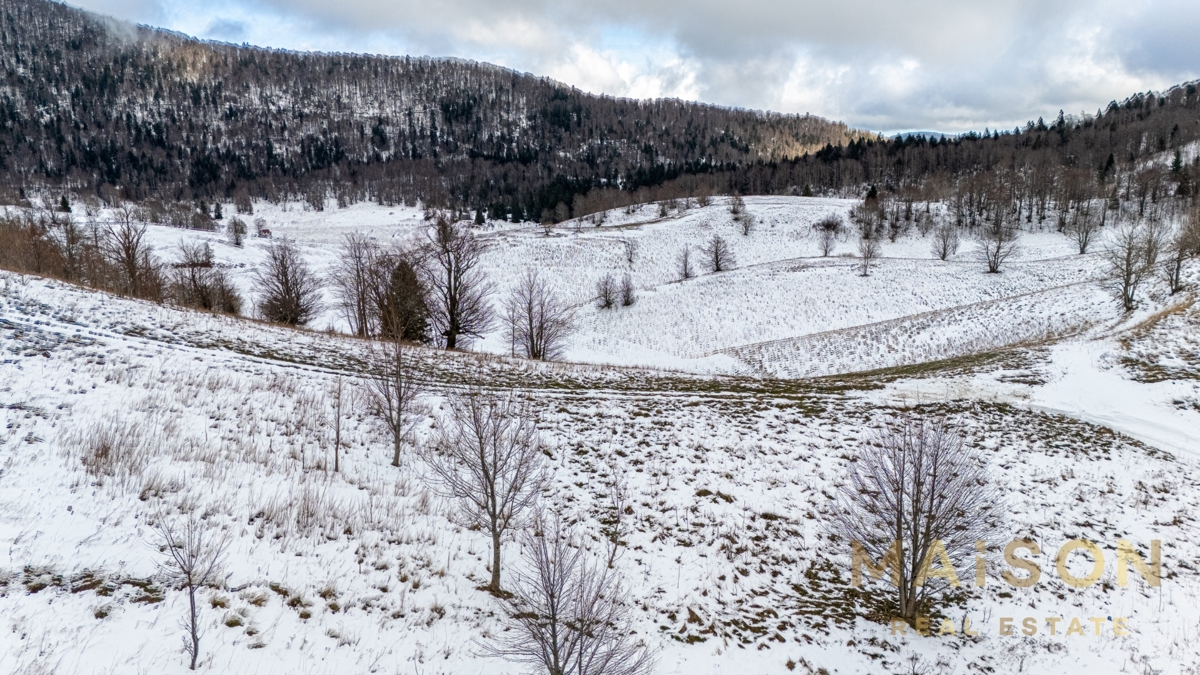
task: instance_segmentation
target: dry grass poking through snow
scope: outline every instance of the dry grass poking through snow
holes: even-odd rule
[[[419,463],[392,468],[386,434],[361,412],[343,422],[343,472],[331,473],[331,366],[353,365],[357,340],[246,325],[30,282],[1,295],[0,336],[6,379],[0,386],[0,412],[8,429],[0,444],[0,573],[0,670],[7,672],[76,672],[93,668],[167,673],[180,668],[177,622],[183,596],[161,585],[149,527],[163,517],[195,513],[234,536],[222,587],[204,591],[207,635],[201,667],[216,672],[515,672],[514,668],[481,658],[471,643],[503,629],[490,598],[476,589],[487,581],[487,537],[453,522],[444,505],[423,488]],[[1163,540],[1165,590],[1116,589],[1110,570],[1098,585],[1078,591],[1053,580],[1019,595],[998,583],[953,599],[940,610],[957,621],[966,611],[981,619],[1023,611],[1068,616],[1103,612],[1131,616],[1132,638],[1067,643],[1046,637],[1007,643],[995,635],[927,641],[893,639],[878,622],[885,608],[846,585],[848,554],[823,528],[834,487],[867,429],[890,414],[851,389],[811,387],[799,394],[714,381],[597,374],[593,388],[533,377],[525,391],[547,445],[555,480],[542,498],[600,547],[612,518],[606,492],[616,473],[628,484],[630,529],[619,562],[636,601],[637,633],[663,648],[663,661],[687,673],[785,672],[788,660],[846,673],[896,671],[910,655],[945,659],[951,668],[1048,671],[1066,659],[1095,673],[1116,672],[1131,654],[1151,653],[1164,664],[1197,661],[1187,637],[1155,623],[1200,601],[1196,574],[1200,490],[1191,460],[1170,458],[1097,426],[994,404],[926,405],[917,414],[953,415],[968,439],[988,452],[1011,518],[998,541],[1029,534],[1053,550],[1068,538]],[[475,376],[518,382],[519,370],[500,361],[475,360]],[[223,347],[240,328],[239,338],[263,348],[251,354]],[[428,400],[435,412],[455,381],[448,377]],[[519,553],[509,545],[506,565]]]

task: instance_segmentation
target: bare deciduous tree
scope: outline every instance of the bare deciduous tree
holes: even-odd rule
[[[345,235],[332,275],[332,281],[339,308],[350,326],[351,333],[359,337],[367,337],[372,334],[373,314],[372,299],[374,263],[378,257],[377,246],[362,233],[350,233]]]
[[[173,271],[170,280],[170,296],[175,303],[183,306],[230,314],[236,314],[241,310],[242,299],[222,270],[215,266],[211,247],[206,243],[189,243],[182,240],[178,246],[179,260],[173,266]]]
[[[633,265],[635,261],[638,249],[638,244],[637,240],[627,239],[623,241],[623,246],[627,263]]]
[[[832,532],[850,544],[852,555],[852,582],[860,585],[864,563],[871,574],[879,578],[890,566],[892,583],[896,586],[896,615],[911,621],[930,599],[956,582],[956,578],[928,574],[932,570],[960,565],[995,526],[1000,495],[990,483],[985,459],[968,445],[943,421],[918,421],[907,417],[879,432],[871,441],[862,446],[838,492]]]
[[[340,472],[340,452],[342,444],[342,424],[348,410],[353,410],[356,406],[358,399],[355,390],[347,386],[343,377],[338,374],[330,392],[333,417],[334,441],[334,473]]]
[[[823,257],[828,257],[833,251],[837,239],[843,228],[843,222],[840,216],[830,214],[813,225],[818,237],[818,245]]]
[[[1018,251],[1019,231],[1016,226],[1008,222],[1007,214],[1002,210],[998,209],[983,226],[978,236],[978,244],[977,255],[986,265],[988,273],[999,273],[1004,263]]]
[[[267,320],[290,325],[304,325],[315,316],[320,306],[320,282],[302,258],[298,249],[290,239],[282,239],[272,244],[267,250],[267,259],[258,270],[256,276],[260,295],[258,305],[259,312]]]
[[[1064,228],[1066,233],[1074,239],[1080,255],[1086,254],[1090,245],[1098,230],[1103,226],[1107,210],[1100,206],[1098,215],[1093,212],[1090,202],[1082,202],[1075,210]]]
[[[465,337],[480,337],[492,324],[491,308],[487,300],[492,288],[479,268],[483,247],[471,233],[443,218],[439,218],[431,234],[426,269],[426,285],[430,295],[431,324],[446,350],[457,349]]]
[[[1157,224],[1147,223],[1139,225],[1124,225],[1112,231],[1103,254],[1106,264],[1106,284],[1126,312],[1136,309],[1138,289],[1144,281],[1152,276],[1158,260],[1162,245],[1162,231]]]
[[[184,639],[185,650],[190,656],[190,670],[196,669],[202,630],[200,624],[200,608],[196,600],[196,593],[201,587],[219,582],[219,574],[230,539],[227,531],[216,531],[205,521],[193,514],[180,524],[161,521],[154,528],[159,538],[159,549],[167,554],[168,558],[162,569],[174,585],[188,593],[189,613],[181,623],[186,632]]]
[[[959,246],[959,240],[958,229],[953,223],[945,222],[935,229],[931,247],[934,256],[941,260],[945,261],[956,254]]]
[[[690,256],[690,248],[686,244],[681,251],[678,257],[680,280],[688,280],[694,276],[694,271],[691,265]]]
[[[727,242],[720,235],[714,235],[702,250],[705,260],[710,271],[717,273],[731,269],[735,264],[732,252]]]
[[[1162,275],[1167,284],[1172,295],[1184,290],[1185,286],[1183,275],[1184,264],[1189,258],[1200,255],[1200,209],[1193,209],[1188,216],[1170,235],[1167,239],[1164,248],[1165,255],[1162,264]]]
[[[403,442],[421,419],[417,401],[425,388],[420,380],[414,348],[410,347],[399,341],[388,340],[375,345],[372,356],[372,372],[366,382],[366,395],[370,412],[383,423],[391,436],[393,444],[392,466],[399,466]]]
[[[861,276],[865,277],[869,276],[870,269],[875,260],[879,258],[880,254],[880,243],[878,235],[874,234],[865,234],[858,240],[858,252],[860,259],[860,271]]]
[[[616,303],[617,288],[614,280],[612,274],[607,274],[597,282],[597,295],[599,302],[599,307],[603,309],[612,308]]]
[[[227,223],[227,230],[231,244],[239,248],[243,246],[245,237],[248,230],[246,223],[241,219],[235,216]]]
[[[636,291],[630,274],[626,273],[622,279],[620,291],[621,297],[621,304],[626,307],[631,306],[636,302]]]
[[[753,230],[755,225],[755,220],[753,215],[745,211],[738,219],[740,233],[741,232],[744,236],[748,236]]]
[[[435,442],[426,447],[423,453],[435,483],[441,493],[457,502],[461,514],[468,525],[482,527],[492,538],[491,580],[487,589],[495,594],[501,593],[501,541],[508,531],[521,522],[526,510],[536,503],[546,479],[542,466],[543,451],[536,426],[528,410],[519,404],[513,394],[492,395],[477,392],[450,400],[450,415],[440,423],[441,431]]]
[[[77,281],[82,277],[84,269],[84,261],[87,251],[86,241],[84,232],[69,214],[59,219],[59,227],[55,241],[63,261],[63,268],[64,278],[68,281]]]
[[[655,664],[655,658],[646,643],[633,640],[627,593],[617,571],[591,559],[559,519],[549,519],[543,516],[538,519],[536,527],[524,535],[522,543],[527,555],[527,566],[515,575],[512,596],[501,599],[513,629],[496,643],[486,647],[490,654],[528,665],[547,675],[649,675]]]
[[[105,255],[121,274],[122,290],[129,295],[136,297],[145,297],[155,283],[153,278],[156,272],[156,266],[153,260],[149,244],[145,241],[146,225],[134,221],[134,211],[132,205],[124,204],[118,211],[119,223],[105,223],[104,251]]]
[[[730,197],[730,213],[736,221],[745,211],[745,203],[743,198],[739,194],[735,193]]]
[[[601,518],[602,532],[608,540],[607,566],[613,569],[621,547],[627,545],[625,539],[628,535],[629,525],[629,517],[633,513],[631,500],[624,474],[620,472],[613,461],[609,466],[610,476],[607,514]]]
[[[549,283],[542,279],[535,270],[529,270],[512,291],[506,303],[504,312],[505,330],[514,354],[519,349],[526,358],[538,360],[551,360],[559,356],[573,327],[573,317],[571,311],[558,297]]]

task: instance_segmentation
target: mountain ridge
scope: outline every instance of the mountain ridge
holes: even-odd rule
[[[238,196],[319,198],[326,192],[340,201],[420,201],[508,210],[530,219],[595,187],[656,185],[683,174],[795,157],[832,143],[839,145],[864,135],[823,118],[734,109],[662,98],[648,101],[589,95],[546,78],[455,58],[307,53],[207,42],[150,27],[127,24],[45,0],[17,0],[3,4],[4,126],[0,155],[8,187],[20,189],[42,182],[80,191],[121,191],[126,198],[214,199]]]

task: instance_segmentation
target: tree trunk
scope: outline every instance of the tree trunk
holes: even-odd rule
[[[401,434],[398,428],[394,434],[394,453],[392,462],[392,466],[396,467],[400,467],[401,441]]]
[[[489,590],[494,593],[499,593],[501,589],[500,586],[500,567],[501,563],[500,554],[500,532],[494,529],[492,533],[492,546],[493,552],[492,571],[491,581],[489,586]]]
[[[198,657],[199,643],[198,620],[195,596],[195,586],[189,586],[190,618],[190,635],[192,644],[190,669],[195,670]]]

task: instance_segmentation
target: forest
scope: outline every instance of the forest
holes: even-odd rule
[[[644,201],[716,194],[832,194],[861,197],[872,186],[905,202],[956,199],[972,213],[998,192],[1044,216],[1048,205],[1106,196],[1155,201],[1165,194],[1189,196],[1200,170],[1180,154],[1171,167],[1145,166],[1148,156],[1180,149],[1200,137],[1197,86],[1188,83],[1160,93],[1139,93],[1090,115],[1063,115],[1015,128],[941,138],[881,136],[815,117],[741,110],[675,100],[634,100],[591,95],[548,79],[464,60],[293,52],[202,41],[166,31],[126,24],[47,0],[6,1],[0,14],[0,53],[4,74],[0,102],[0,200],[19,205],[30,191],[93,195],[111,205],[124,201],[185,204],[208,215],[208,204],[231,201],[248,214],[255,199],[308,201],[315,209],[369,200],[382,204],[421,204],[479,218],[557,222]]]

